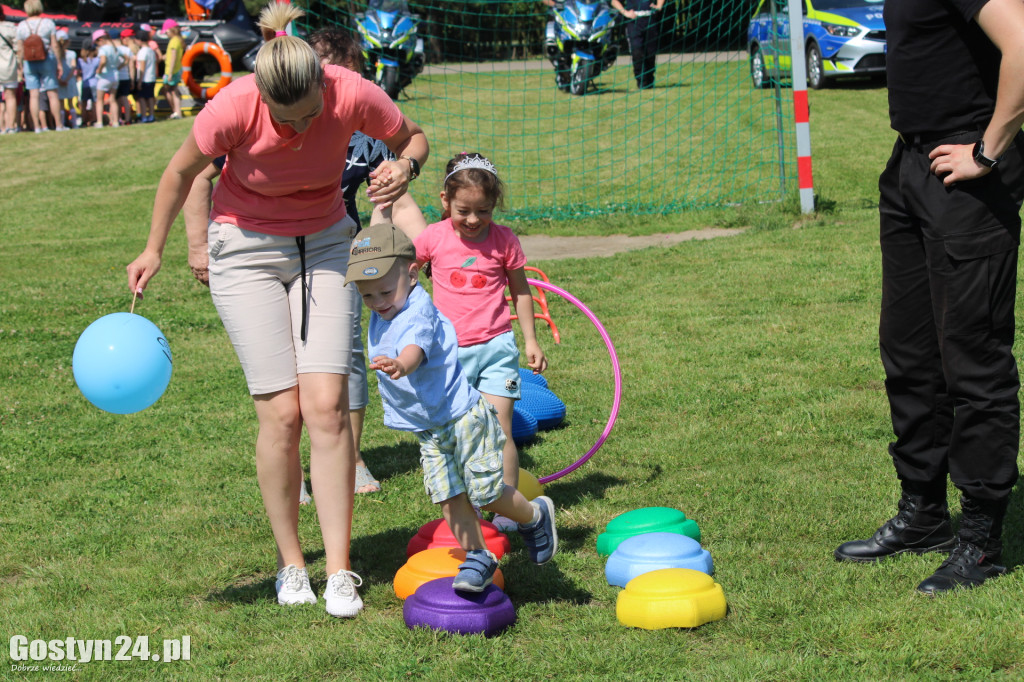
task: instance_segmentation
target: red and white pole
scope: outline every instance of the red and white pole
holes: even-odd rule
[[[807,86],[806,61],[805,55],[802,4],[801,0],[788,0],[790,35],[792,85],[796,134],[798,183],[802,213],[814,213],[814,200]]]

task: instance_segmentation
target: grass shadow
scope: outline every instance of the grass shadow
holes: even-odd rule
[[[275,585],[276,575],[269,576],[253,575],[241,577],[232,584],[220,590],[211,590],[206,597],[206,601],[211,602],[243,604],[249,604],[266,601],[276,601],[276,590]],[[310,552],[304,552],[304,558],[307,567],[324,557],[323,549]]]
[[[506,555],[502,563],[501,568],[506,584],[506,592],[514,603],[541,603],[553,601],[567,602],[573,604],[586,604],[592,601],[593,595],[590,591],[582,588],[567,577],[558,566],[558,554],[550,562],[539,566],[532,563],[524,551],[514,551],[510,555]]]
[[[403,526],[388,529],[379,533],[354,538],[351,544],[351,554],[353,565],[359,565],[358,571],[364,582],[369,584],[382,583],[392,583],[396,573],[407,561],[406,551],[409,541],[418,531],[420,527]]]
[[[416,443],[408,442],[389,446],[373,447],[361,451],[368,467],[379,481],[388,478],[420,469],[420,456],[419,447]]]
[[[594,499],[604,499],[609,488],[626,484],[627,480],[598,472],[593,472],[585,476],[567,480],[557,479],[545,485],[545,494],[558,501],[559,506],[567,506],[587,500]]]

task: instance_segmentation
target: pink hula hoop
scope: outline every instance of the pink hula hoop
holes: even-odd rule
[[[592,447],[580,458],[570,466],[553,474],[539,478],[537,482],[544,484],[562,477],[574,471],[590,459],[601,447],[608,437],[616,421],[621,399],[622,382],[620,365],[612,342],[604,327],[594,313],[578,299],[565,290],[546,282],[532,279],[527,279],[528,284],[555,293],[574,305],[588,317],[600,334],[607,348],[612,364],[614,376],[614,398],[609,418],[601,435]]]

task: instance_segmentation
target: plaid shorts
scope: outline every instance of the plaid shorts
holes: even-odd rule
[[[497,500],[504,490],[502,453],[506,440],[493,406],[481,397],[475,406],[460,417],[433,431],[418,432],[425,488],[433,503],[439,503],[465,492],[473,506],[483,507]]]

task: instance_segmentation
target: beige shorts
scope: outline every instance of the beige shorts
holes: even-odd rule
[[[319,373],[350,374],[353,326],[360,309],[357,288],[344,286],[351,239],[357,229],[354,221],[347,217],[323,231],[305,237],[306,302],[307,306],[306,341],[301,341],[302,301],[303,297],[301,259],[296,239],[249,231],[228,223],[211,223],[208,231],[210,289],[214,303],[242,365],[250,394],[263,395],[297,386],[298,373]]]

